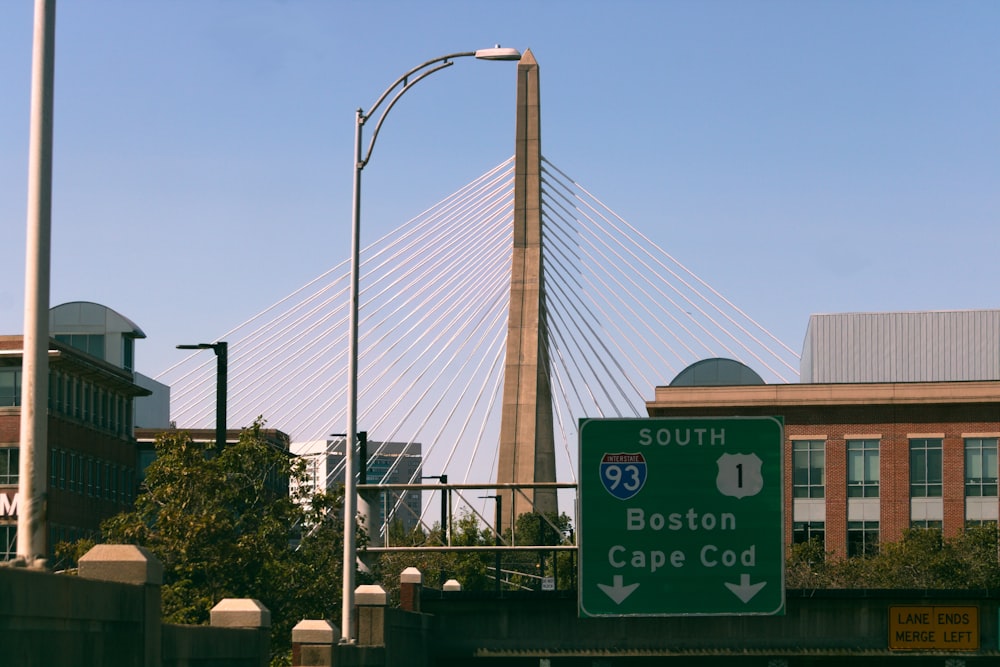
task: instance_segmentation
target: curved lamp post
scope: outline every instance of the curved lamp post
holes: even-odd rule
[[[389,112],[400,98],[414,85],[431,74],[453,65],[454,60],[461,57],[473,57],[486,60],[520,60],[521,54],[517,49],[497,47],[450,54],[429,60],[408,71],[391,84],[366,112],[359,108],[356,113],[355,151],[353,189],[352,233],[349,335],[348,399],[345,456],[344,550],[343,565],[342,617],[341,640],[352,644],[355,640],[353,625],[356,551],[355,537],[357,502],[355,449],[357,434],[358,327],[359,281],[361,173],[369,161],[380,130]],[[366,123],[385,102],[376,123],[366,152],[362,153],[362,130]]]

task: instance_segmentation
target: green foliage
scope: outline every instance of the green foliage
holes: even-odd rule
[[[448,579],[457,579],[465,591],[492,591],[495,587],[494,571],[496,560],[494,552],[413,552],[384,553],[372,562],[372,575],[390,594],[392,600],[398,601],[399,575],[406,567],[415,567],[423,573],[425,587],[436,588]],[[538,551],[502,552],[503,589],[539,590],[543,576],[556,576],[559,589],[572,589],[575,584],[575,562],[573,553],[542,549]],[[571,533],[569,516],[565,515],[526,513],[518,517],[513,531],[508,528],[502,537],[502,544],[551,546],[568,543],[567,535]],[[465,511],[452,523],[452,546],[495,546],[495,537],[491,527],[483,526],[475,514]],[[418,529],[406,537],[397,533],[393,538],[392,545],[431,546],[444,544],[440,526],[436,524],[428,534]]]
[[[812,589],[829,588],[832,578],[831,569],[833,565],[824,548],[823,542],[815,537],[806,542],[791,545],[786,560],[785,578],[787,588],[793,588]]]
[[[372,561],[372,577],[388,592],[393,603],[398,603],[399,581],[400,574],[408,567],[415,567],[422,573],[425,587],[438,588],[448,579],[455,579],[461,583],[464,590],[488,590],[492,585],[492,579],[487,573],[487,564],[492,563],[493,555],[487,553],[423,552],[412,551],[384,553]],[[481,529],[475,515],[463,513],[452,524],[452,546],[484,546],[493,544],[492,533],[485,529]],[[391,544],[401,546],[432,546],[445,544],[440,525],[436,524],[429,533],[417,529],[406,536],[399,532],[391,536]]]
[[[85,538],[72,542],[62,541],[57,543],[54,548],[56,559],[55,570],[71,573],[75,573],[80,558],[88,552],[95,544],[94,540]]]
[[[507,587],[524,590],[540,590],[542,577],[558,576],[560,588],[571,588],[575,573],[571,554],[545,550],[540,550],[536,552],[526,551],[503,554],[502,568],[505,572],[504,580]],[[505,540],[507,544],[548,546],[567,543],[571,525],[569,517],[565,514],[528,512],[517,516],[514,531],[505,531]]]
[[[909,529],[900,541],[882,544],[878,553],[872,556],[835,559],[823,551],[822,543],[817,540],[791,546],[786,564],[786,583],[789,588],[922,589],[951,589],[996,590],[1000,585],[1000,563],[998,559],[997,531],[995,526],[969,527],[956,538],[943,538],[940,531],[925,529]]]
[[[148,547],[164,564],[162,603],[165,622],[196,624],[208,622],[210,609],[225,597],[259,599],[272,613],[272,646],[278,654],[287,652],[293,625],[304,618],[325,618],[338,623],[341,596],[342,524],[335,518],[342,505],[342,488],[332,493],[290,496],[282,492],[285,480],[293,480],[293,488],[306,488],[305,464],[270,446],[261,435],[261,419],[241,433],[240,440],[217,453],[213,444],[194,443],[185,432],[164,434],[156,440],[157,459],[147,469],[144,485],[133,510],[108,519],[101,527],[105,542],[132,543]]]

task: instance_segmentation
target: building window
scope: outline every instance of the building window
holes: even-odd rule
[[[57,465],[59,450],[56,448],[49,448],[49,473],[50,475],[49,488],[57,488],[58,472]]]
[[[58,450],[58,489],[66,489],[66,457],[67,453],[63,450]]]
[[[825,459],[825,442],[821,440],[797,440],[792,442],[793,488],[793,497],[800,498],[823,498],[825,490],[824,481]]]
[[[19,448],[4,448],[0,450],[0,485],[13,486],[19,483]]]
[[[64,379],[61,373],[54,372],[50,374],[50,385],[52,389],[53,398],[52,403],[53,408],[56,413],[62,414],[63,410],[64,390]]]
[[[130,336],[122,336],[122,364],[125,369],[130,370],[134,370],[134,339]]]
[[[938,438],[918,438],[910,440],[910,497],[942,497],[942,440]]]
[[[77,455],[74,471],[74,482],[76,492],[82,495],[85,493],[85,487],[86,461],[83,455]]]
[[[825,544],[825,522],[819,521],[811,522],[793,522],[793,543],[797,544],[807,542],[813,539],[818,539],[820,543]]]
[[[847,440],[847,485],[848,497],[879,497],[879,476],[880,464],[879,441],[875,439]]]
[[[105,359],[105,336],[102,334],[57,334],[53,337],[58,341],[80,350],[100,359]]]
[[[71,417],[78,417],[77,382],[76,378],[68,377],[66,381],[66,397],[64,415]]]
[[[998,438],[965,438],[965,495],[971,497],[996,497],[998,493]]]
[[[17,554],[17,532],[16,525],[0,525],[0,562],[16,559]]]
[[[943,524],[942,520],[919,519],[917,520],[911,520],[910,527],[914,529],[927,529],[936,530],[940,532],[943,528]]]
[[[847,528],[848,548],[848,556],[867,556],[876,554],[878,551],[879,533],[879,523],[876,521],[850,521]]]
[[[16,406],[20,405],[21,391],[21,379],[22,375],[21,370],[4,369],[0,371],[0,406]]]

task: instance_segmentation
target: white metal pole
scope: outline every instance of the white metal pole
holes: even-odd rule
[[[55,0],[35,0],[28,188],[25,297],[20,427],[19,500],[17,531],[17,554],[29,564],[41,563],[46,553],[47,437],[48,402],[48,362],[51,219]]]
[[[357,445],[358,323],[359,299],[361,174],[370,156],[382,124],[396,101],[413,85],[430,74],[450,66],[454,58],[471,56],[488,60],[518,60],[521,56],[517,49],[497,47],[453,54],[430,60],[410,70],[390,85],[369,109],[367,115],[360,107],[356,112],[356,123],[353,194],[348,373],[347,419],[345,453],[344,548],[341,633],[342,641],[353,644],[356,639],[353,624],[355,576],[357,553],[355,534],[357,523],[358,499],[356,478],[358,471],[355,449]],[[367,154],[362,154],[362,128],[367,120],[393,92],[397,92],[382,112],[373,130]],[[367,500],[363,505],[371,510]]]
[[[345,448],[344,523],[344,543],[341,636],[346,643],[353,643],[355,639],[353,626],[356,555],[356,504],[357,500],[356,479],[357,467],[355,453],[357,426],[358,334],[360,234],[360,198],[362,163],[361,159],[362,129],[364,121],[362,110],[358,108],[356,115],[355,157],[353,187],[351,277],[350,294],[347,417]]]

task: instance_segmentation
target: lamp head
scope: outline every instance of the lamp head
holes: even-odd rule
[[[491,60],[514,61],[520,60],[521,54],[517,49],[511,48],[503,48],[498,44],[491,48],[476,50],[474,56],[478,59]]]

